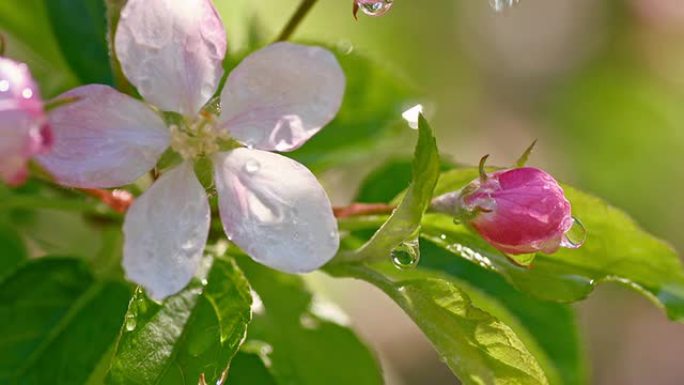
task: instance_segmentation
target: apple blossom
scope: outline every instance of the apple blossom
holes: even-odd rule
[[[528,167],[521,167],[484,174],[459,191],[440,196],[433,201],[433,208],[438,211],[450,213],[469,225],[494,247],[505,253],[514,255],[541,252],[550,253],[557,251],[559,247],[579,247],[582,241],[568,238],[568,234],[576,221],[571,214],[571,205],[564,195],[563,189],[551,175],[540,169]]]
[[[328,197],[312,173],[302,165],[290,159],[267,151],[290,151],[299,147],[335,117],[346,87],[344,75],[335,57],[325,49],[286,43],[276,43],[251,54],[231,72],[222,91],[220,112],[213,116],[205,107],[216,91],[223,74],[222,65],[226,50],[226,35],[222,22],[210,0],[129,0],[123,9],[114,41],[114,47],[125,75],[146,101],[141,102],[104,85],[87,85],[68,92],[65,96],[78,97],[77,101],[54,112],[49,118],[55,133],[55,148],[50,154],[40,157],[40,163],[64,185],[86,188],[114,187],[132,183],[155,166],[161,155],[170,147],[183,158],[183,162],[162,175],[128,210],[124,222],[124,268],[128,278],[145,287],[153,298],[162,299],[181,290],[194,275],[203,254],[210,226],[210,208],[205,190],[194,173],[193,162],[201,158],[211,159],[220,215],[227,236],[258,262],[286,272],[295,273],[313,271],[331,259],[339,247],[339,233]]]
[[[47,125],[42,101],[37,87],[27,66],[6,58],[0,57],[0,155],[2,159],[0,166],[0,180],[11,185],[18,185],[24,182],[28,175],[27,168],[27,163],[29,159],[38,154],[43,153],[49,149],[51,144],[51,132]]]

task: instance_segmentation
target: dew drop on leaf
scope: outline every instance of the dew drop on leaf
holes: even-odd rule
[[[391,251],[391,256],[393,264],[400,269],[410,269],[415,267],[418,265],[420,258],[419,241],[417,237],[407,241],[405,241]]]
[[[125,315],[125,320],[124,324],[126,331],[130,332],[134,330],[136,330],[135,329],[137,325],[136,317],[133,313],[129,313]]]
[[[587,232],[586,228],[584,226],[577,218],[573,217],[573,223],[571,227],[563,236],[561,243],[562,247],[574,249],[578,248],[582,246],[586,240]]]

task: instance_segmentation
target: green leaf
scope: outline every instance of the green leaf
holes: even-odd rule
[[[515,289],[500,275],[462,258],[450,258],[450,252],[436,246],[431,242],[423,240],[420,244],[420,269],[437,271],[457,280],[460,288],[465,289],[475,304],[511,326],[531,350],[542,366],[551,384],[580,385],[586,383],[586,365],[578,332],[573,309],[568,305],[540,300]],[[411,161],[395,160],[388,163],[371,172],[361,185],[355,201],[374,202],[390,202],[400,193],[411,177]],[[442,170],[453,169],[454,165],[442,164]],[[476,301],[483,295],[487,297],[484,301]],[[532,348],[538,345],[540,352]],[[364,235],[356,231],[354,235]]]
[[[4,223],[0,223],[0,279],[12,272],[27,257],[25,248],[19,234],[12,228]]]
[[[262,358],[257,354],[242,352],[238,352],[231,362],[231,368],[229,376],[229,385],[277,385],[278,383],[269,371]]]
[[[365,163],[370,160],[377,161],[380,157],[398,153],[396,149],[402,149],[410,136],[411,131],[400,117],[404,110],[414,104],[417,93],[408,82],[385,65],[353,52],[351,53],[333,49],[347,78],[345,97],[340,110],[335,119],[299,149],[288,155],[306,165],[316,173],[344,164]]]
[[[323,300],[314,297],[307,291],[303,282],[299,276],[280,273],[258,265],[245,257],[240,262],[253,288],[259,296],[261,302],[255,311],[254,319],[248,330],[248,340],[242,348],[249,353],[258,353],[276,384],[283,385],[350,385],[378,385],[383,383],[380,369],[373,355],[346,324],[338,309]],[[233,377],[240,378],[250,377],[236,368],[229,373],[228,383],[233,385]],[[268,382],[242,382],[236,383],[255,384],[268,384]]]
[[[46,98],[52,97],[77,83],[62,55],[51,28],[45,5],[46,0],[24,0],[20,1],[0,1],[0,31],[8,33],[6,56],[28,62],[33,75],[40,83],[42,96]]]
[[[420,226],[421,218],[430,204],[432,197],[432,193],[439,176],[440,163],[438,151],[433,131],[422,115],[419,119],[419,136],[412,167],[412,183],[398,206],[389,218],[365,245],[347,259],[352,260],[375,260],[389,257],[392,250],[406,240],[415,235]]]
[[[116,338],[129,296],[129,289],[119,282],[96,281],[83,262],[73,259],[47,258],[28,262],[0,283],[0,373],[0,384],[59,384],[70,385],[85,384]]]
[[[546,377],[534,356],[511,328],[490,314],[474,305],[466,292],[451,281],[429,273],[417,270],[409,271],[399,271],[387,263],[379,265],[381,272],[359,264],[349,264],[335,267],[334,274],[362,279],[378,287],[397,303],[414,321],[432,342],[444,361],[465,385],[476,384],[509,385],[548,384]]]
[[[568,305],[554,302],[542,301],[515,289],[500,275],[461,258],[449,258],[449,252],[425,240],[421,245],[421,255],[420,268],[446,274],[459,282],[459,287],[466,290],[475,304],[500,319],[513,328],[530,349],[542,366],[551,384],[578,385],[587,383],[586,363],[573,309]],[[484,295],[484,300],[478,300]]]
[[[82,83],[89,83],[112,84],[112,76],[110,68],[106,36],[107,32],[105,4],[103,0],[44,0],[47,12],[52,25],[53,31],[66,60],[76,75]]]
[[[150,300],[139,290],[131,300],[108,378],[108,384],[162,384],[166,385],[181,384],[196,385],[202,374],[208,383],[215,384],[228,367],[243,338],[251,316],[251,298],[248,283],[233,261],[215,259],[208,275],[207,286],[195,279],[186,289],[158,304]]]
[[[563,249],[551,255],[538,254],[531,268],[521,268],[510,263],[498,252],[477,236],[461,226],[454,225],[449,217],[437,214],[425,216],[422,235],[443,248],[501,274],[518,289],[543,299],[567,302],[581,300],[591,292],[596,284],[607,281],[621,283],[644,295],[655,303],[665,308],[669,317],[676,320],[684,320],[684,273],[678,255],[668,244],[642,230],[629,216],[599,199],[567,186],[563,186],[567,197],[572,205],[573,214],[581,220],[588,232],[585,244],[577,250]],[[436,189],[436,194],[457,190],[477,176],[477,169],[462,169],[443,174]]]

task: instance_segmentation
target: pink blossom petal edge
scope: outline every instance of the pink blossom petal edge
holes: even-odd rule
[[[44,153],[50,149],[52,142],[51,131],[47,125],[39,90],[27,66],[9,59],[0,57],[0,156],[2,160],[0,164],[0,180],[10,185],[15,186],[24,182],[28,175],[27,164],[28,160],[38,154]]]
[[[153,168],[161,155],[169,145],[170,137],[168,130],[161,118],[146,105],[107,86],[99,85],[89,85],[74,89],[60,96],[64,98],[78,98],[75,102],[56,109],[49,114],[49,123],[54,133],[54,147],[48,154],[39,156],[38,160],[45,169],[53,175],[58,183],[69,186],[85,188],[105,188],[121,186],[131,183]]]
[[[183,289],[194,275],[200,263],[208,236],[210,221],[210,209],[205,191],[197,179],[190,163],[185,163],[166,173],[158,180],[140,197],[136,200],[126,214],[124,225],[124,250],[123,265],[127,278],[143,286],[152,298],[161,300]]]
[[[339,247],[339,237],[337,225],[329,200],[324,190],[315,177],[306,167],[290,159],[274,153],[241,148],[228,152],[216,154],[213,159],[215,166],[215,181],[218,193],[220,215],[226,235],[256,261],[270,267],[289,273],[300,273],[313,271],[332,259]]]
[[[125,75],[147,101],[163,110],[177,112],[186,116],[195,116],[216,91],[223,73],[222,63],[225,56],[227,44],[225,28],[211,0],[129,0],[122,11],[115,38],[115,49]]]
[[[335,117],[342,103],[346,80],[343,72],[335,56],[329,51],[322,48],[282,42],[271,45],[252,54],[243,60],[230,74],[221,96],[222,109],[219,122],[235,138],[248,146],[267,151],[291,151],[302,145]]]

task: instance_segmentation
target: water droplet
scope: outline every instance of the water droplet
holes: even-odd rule
[[[419,117],[423,112],[423,107],[420,103],[414,106],[407,109],[402,113],[402,117],[408,124],[410,128],[415,130],[419,128]]]
[[[129,313],[125,315],[125,320],[124,324],[126,331],[130,332],[136,329],[137,323],[136,317],[133,313]]]
[[[33,92],[31,89],[27,88],[25,88],[22,92],[22,97],[25,99],[29,99],[33,96]]]
[[[136,300],[136,308],[140,313],[144,313],[146,312],[148,307],[147,302],[144,297],[138,297]]]
[[[352,53],[354,49],[353,43],[348,39],[343,39],[339,41],[338,40],[337,47],[338,51],[342,54],[344,55],[348,55]]]
[[[462,219],[458,217],[454,217],[453,222],[454,224],[459,225],[463,223]]]
[[[364,13],[369,16],[381,16],[385,14],[389,11],[393,4],[393,0],[358,0],[357,4]]]
[[[584,243],[586,241],[587,231],[583,224],[576,218],[572,217],[573,224],[570,228],[563,236],[561,242],[561,246],[567,248],[575,249],[581,247]]]
[[[305,329],[314,330],[319,328],[320,324],[320,322],[312,315],[308,313],[305,313],[300,316],[300,325]]]
[[[9,81],[5,80],[1,80],[3,81],[0,81],[0,92],[5,92],[9,90],[10,86]]]
[[[420,258],[419,242],[417,237],[415,238],[404,242],[392,250],[391,255],[392,261],[395,266],[400,269],[410,269],[416,267],[419,262]]]
[[[259,162],[257,160],[253,159],[248,159],[244,165],[244,170],[249,174],[254,174],[258,172],[260,170],[261,166]]]
[[[446,240],[447,238],[446,234],[441,234],[440,237],[441,240]]]
[[[489,0],[489,3],[492,9],[496,12],[501,12],[518,4],[520,0]]]

